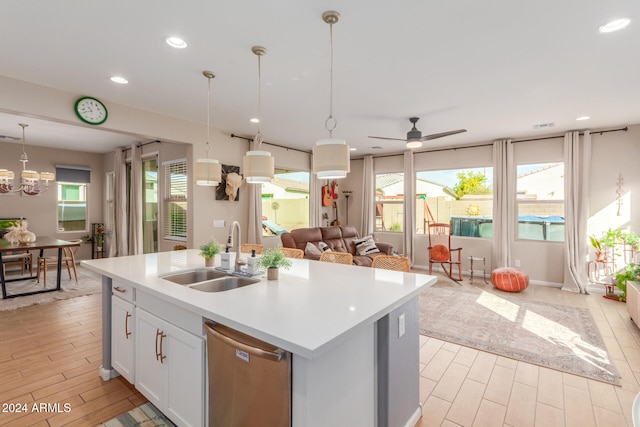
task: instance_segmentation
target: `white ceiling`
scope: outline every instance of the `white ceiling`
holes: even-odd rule
[[[418,127],[425,135],[465,127],[468,132],[425,143],[424,149],[479,143],[507,137],[533,137],[580,128],[600,129],[640,123],[640,1],[542,0],[527,2],[508,0],[465,1],[403,0],[397,2],[362,0],[328,2],[304,0],[189,1],[141,0],[85,1],[3,0],[2,9],[0,75],[101,99],[106,105],[119,104],[205,124],[207,83],[201,72],[209,69],[217,75],[212,82],[212,125],[232,133],[251,136],[257,128],[247,120],[257,114],[257,58],[249,49],[254,45],[266,46],[268,54],[262,58],[262,131],[266,141],[309,151],[317,139],[326,138],[325,121],[329,113],[329,26],[320,19],[324,10],[337,9],[342,17],[334,27],[334,114],[338,123],[333,137],[346,139],[357,155],[404,151],[403,142],[372,140],[367,135],[403,138],[410,127],[408,117],[421,117]],[[29,123],[27,143],[75,148],[89,133],[101,152],[140,138],[106,132],[96,136],[99,127],[73,126],[0,113],[0,135],[20,136],[19,122]],[[633,19],[624,31],[600,35],[598,26],[618,17]],[[163,40],[170,35],[182,36],[190,45],[186,50],[171,49]],[[129,79],[129,85],[117,85],[108,78],[115,74]],[[555,123],[552,129],[534,129],[534,124]],[[592,117],[584,123],[574,120],[584,114]]]

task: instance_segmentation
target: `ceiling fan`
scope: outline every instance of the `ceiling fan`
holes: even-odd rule
[[[413,117],[409,119],[413,126],[411,130],[407,132],[406,139],[393,138],[373,136],[368,136],[371,138],[389,140],[405,141],[407,148],[417,148],[422,146],[422,142],[456,134],[466,132],[466,129],[461,129],[439,133],[422,136],[422,132],[416,128],[416,124],[420,118],[417,117]]]

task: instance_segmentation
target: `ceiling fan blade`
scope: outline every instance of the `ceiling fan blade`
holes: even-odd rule
[[[456,130],[445,132],[427,135],[422,137],[420,141],[427,141],[435,139],[452,135],[466,132],[466,129],[459,129],[457,130]]]
[[[380,139],[387,140],[404,141],[402,142],[406,141],[406,139],[394,138],[383,137],[373,136],[368,136],[369,138]]]

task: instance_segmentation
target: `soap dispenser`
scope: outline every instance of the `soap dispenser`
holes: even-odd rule
[[[227,246],[226,245],[225,252],[221,254],[221,268],[225,270],[230,270],[234,269],[234,264],[235,260],[234,253],[230,253],[229,250],[229,246]]]
[[[255,275],[259,273],[259,271],[258,258],[254,255],[256,255],[255,249],[251,251],[251,255],[252,256],[247,259],[247,270],[246,268],[247,273],[251,275]]]

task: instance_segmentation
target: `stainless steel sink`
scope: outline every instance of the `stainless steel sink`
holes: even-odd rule
[[[163,279],[182,285],[188,285],[228,276],[228,274],[224,272],[212,269],[202,268],[193,270],[179,272],[162,276]]]
[[[238,276],[218,270],[205,268],[177,272],[160,277],[164,279],[187,287],[193,289],[204,292],[219,292],[233,289],[260,282],[260,278],[254,278]]]
[[[205,292],[219,292],[237,288],[260,282],[260,279],[256,278],[256,279],[245,277],[228,276],[188,286],[189,288]]]

